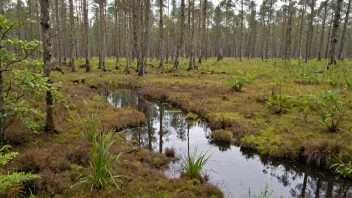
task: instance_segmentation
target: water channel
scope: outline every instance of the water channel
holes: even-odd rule
[[[127,140],[136,140],[138,145],[147,149],[157,152],[164,152],[166,147],[174,147],[177,156],[184,156],[188,150],[192,151],[196,148],[198,152],[206,152],[211,155],[210,160],[206,165],[205,170],[210,177],[210,182],[219,186],[224,192],[226,197],[257,197],[267,191],[273,197],[304,197],[308,198],[313,197],[352,197],[352,182],[348,180],[337,179],[336,177],[311,167],[293,162],[280,162],[267,160],[259,155],[250,152],[242,151],[240,147],[229,144],[217,144],[211,141],[210,135],[211,131],[206,122],[200,119],[193,122],[189,122],[185,120],[186,114],[168,104],[151,101],[139,96],[137,92],[133,90],[121,90],[108,94],[107,99],[113,106],[124,108],[130,107],[144,113],[147,119],[145,124],[141,127],[127,130]],[[180,160],[170,164],[170,169],[165,173],[169,177],[179,177]]]

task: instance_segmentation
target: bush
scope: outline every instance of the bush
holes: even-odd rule
[[[197,151],[197,149],[194,149],[193,153],[191,155],[188,151],[186,158],[185,156],[182,160],[181,166],[181,170],[182,176],[184,176],[188,179],[197,179],[202,180],[202,172],[204,167],[208,160],[209,160],[210,156],[207,157],[206,154],[208,153],[200,153],[198,156]]]
[[[226,142],[230,143],[232,141],[233,133],[231,131],[221,130],[214,130],[216,131],[212,131],[211,136],[214,141],[219,142]]]

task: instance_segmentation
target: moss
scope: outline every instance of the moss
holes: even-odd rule
[[[213,140],[213,141],[218,142],[226,142],[230,143],[232,140],[233,135],[232,131],[220,130],[214,130],[216,131],[212,131],[211,136]]]
[[[196,120],[198,117],[199,116],[191,112],[187,114],[186,117],[187,120]]]

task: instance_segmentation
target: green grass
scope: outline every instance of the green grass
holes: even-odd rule
[[[90,158],[91,156],[90,167],[90,174],[82,178],[79,182],[74,185],[75,186],[79,184],[85,184],[91,187],[91,189],[102,189],[108,186],[114,185],[115,187],[119,188],[118,184],[122,182],[119,178],[120,176],[115,175],[113,167],[117,160],[121,157],[122,153],[114,156],[110,154],[110,150],[114,142],[113,136],[114,132],[112,131],[106,133],[102,133],[96,137],[93,143]]]
[[[189,153],[189,151],[186,156],[182,159],[181,168],[181,172],[183,176],[189,179],[197,179],[202,180],[202,174],[204,167],[211,156],[207,156],[207,153],[197,153],[197,149],[194,149],[193,153]]]

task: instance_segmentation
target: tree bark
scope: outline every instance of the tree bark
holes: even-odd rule
[[[331,40],[330,56],[330,60],[329,65],[335,65],[336,63],[336,45],[338,41],[337,35],[338,37],[338,31],[340,23],[341,13],[341,9],[343,1],[344,0],[337,0],[336,8],[335,13],[333,25]],[[326,68],[329,69],[329,68],[330,67]]]
[[[84,41],[86,46],[84,51],[85,55],[85,66],[86,72],[91,72],[91,69],[89,55],[89,32],[88,15],[88,9],[87,0],[83,0],[83,6],[84,24]],[[73,48],[72,50],[74,50]]]
[[[120,40],[119,36],[119,32],[118,17],[118,0],[115,0],[115,54],[116,58],[115,65],[115,69],[119,70],[119,65],[118,67],[119,59],[119,45],[118,41]]]
[[[351,2],[352,0],[349,0],[348,3],[348,5],[345,18],[343,31],[341,41],[340,48],[338,56],[338,59],[341,60],[343,59],[343,54],[345,46],[346,40],[347,25],[349,20],[349,15],[351,7]]]
[[[56,39],[57,47],[56,45],[57,55],[58,65],[60,68],[61,64],[61,43],[60,39],[61,35],[60,25],[59,8],[59,0],[56,0],[55,3],[55,11],[56,27]]]
[[[291,41],[292,21],[292,2],[293,1],[289,0],[288,3],[287,19],[286,36],[285,54],[285,60],[289,60],[290,58]]]
[[[159,46],[160,58],[159,69],[163,70],[164,69],[163,60],[163,0],[159,0],[159,18],[160,16],[159,21]]]
[[[192,0],[192,25],[190,47],[190,60],[189,64],[188,71],[194,70],[194,60],[195,56],[194,47],[194,42],[195,26],[195,10],[194,5],[195,7],[195,3],[194,1],[196,0]]]
[[[72,72],[74,72],[76,71],[75,66],[75,48],[76,37],[75,32],[74,20],[73,7],[73,0],[69,0],[70,19],[70,23],[71,35],[70,33],[71,39],[71,45],[70,62],[70,66],[72,70]]]
[[[325,28],[326,24],[327,12],[328,0],[324,1],[326,2],[322,2],[324,3],[324,15],[322,25],[321,36],[320,40],[320,44],[318,54],[318,60],[319,62],[322,58],[322,52],[324,45]]]
[[[180,32],[181,30],[180,37],[180,41],[178,46],[177,47],[176,52],[174,65],[174,69],[178,69],[179,60],[178,60],[180,53],[180,49],[183,45],[184,29],[185,7],[185,0],[181,0],[181,19],[180,23],[181,25]]]
[[[144,31],[144,39],[143,44],[144,42],[143,49],[143,54],[142,59],[143,57],[142,64],[139,68],[139,72],[138,75],[140,76],[144,76],[145,72],[145,67],[146,69],[148,55],[149,45],[149,24],[150,4],[150,0],[144,0],[145,4],[144,19],[144,26],[145,24]]]
[[[240,28],[241,28],[240,32],[241,30],[240,35],[240,47],[239,52],[240,62],[242,62],[243,48],[243,29],[244,23],[243,25],[244,21],[244,0],[241,0],[241,23]]]
[[[104,72],[106,71],[105,64],[105,45],[106,33],[105,16],[105,12],[104,14],[105,8],[105,0],[101,0],[99,1],[100,25],[100,35],[99,39],[100,45],[100,53],[99,64],[99,68]]]
[[[200,50],[199,61],[198,61],[201,65],[202,61],[203,54],[205,54],[206,48],[206,24],[207,8],[207,0],[204,0],[203,5],[202,13],[203,15],[203,19],[202,24],[203,22],[202,26],[203,26],[202,40],[201,45],[203,45],[199,47],[201,48]]]
[[[41,18],[41,24],[43,36],[43,51],[44,73],[44,77],[48,78],[48,83],[52,83],[51,78],[50,80],[51,74],[51,62],[52,52],[51,37],[49,11],[49,0],[40,0]],[[46,94],[46,120],[45,131],[48,133],[55,133],[54,112],[54,106],[53,108],[54,103],[53,96],[51,92],[52,91],[47,91]]]
[[[311,49],[314,33],[314,28],[313,24],[314,18],[314,14],[315,0],[312,0],[311,3],[311,11],[309,25],[309,31],[308,29],[307,34],[306,51],[305,62],[307,63],[310,57],[311,53]]]

